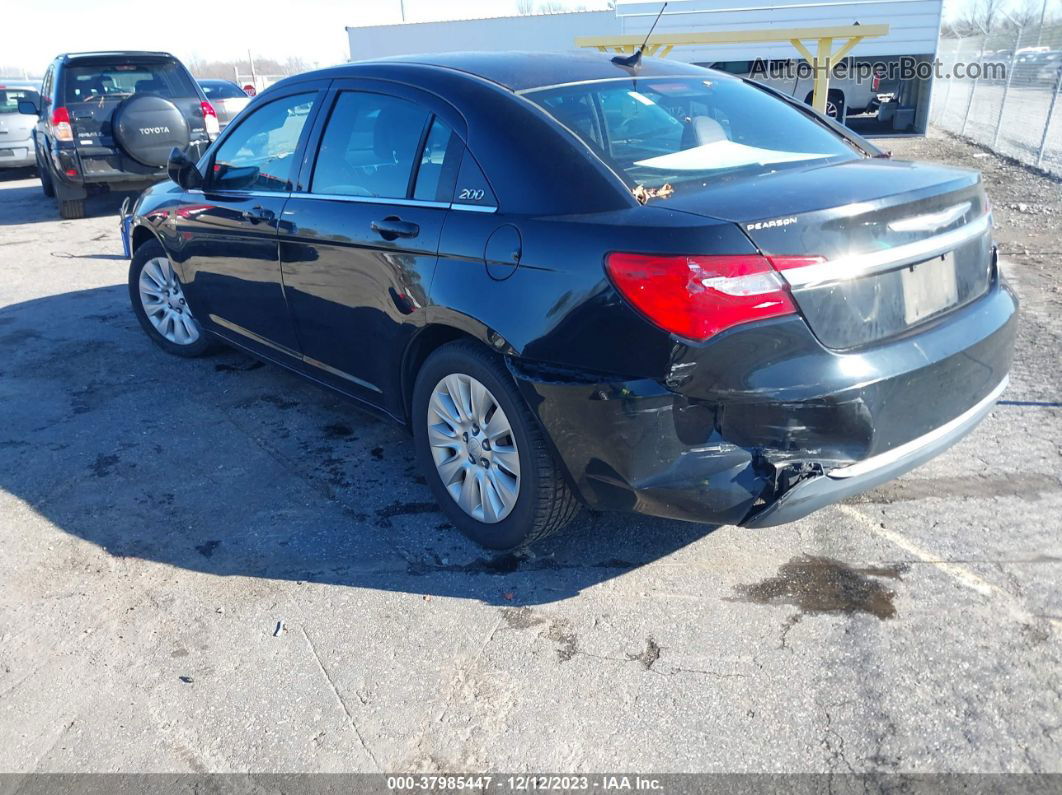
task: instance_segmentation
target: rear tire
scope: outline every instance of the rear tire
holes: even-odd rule
[[[417,375],[412,399],[412,423],[418,463],[435,497],[446,516],[461,532],[480,545],[497,550],[510,550],[529,545],[563,528],[578,512],[579,506],[537,422],[517,389],[510,374],[498,356],[472,341],[460,341],[445,345],[429,356]],[[484,448],[491,460],[481,474],[484,480],[490,480],[491,468],[502,462],[502,447],[516,447],[515,456],[518,460],[515,501],[499,521],[483,521],[468,512],[444,483],[444,471],[462,470],[469,446],[461,442],[461,431],[439,414],[433,403],[443,392],[444,379],[453,376],[476,382],[486,389],[486,399],[493,402],[493,413],[501,411],[509,433],[508,442]],[[433,450],[439,451],[439,428],[445,431],[454,430],[454,457],[438,465]],[[461,492],[465,480],[478,472],[475,464],[450,478],[450,488]],[[488,494],[476,487],[485,514]],[[512,465],[502,463],[502,472],[512,481]],[[495,423],[483,422],[482,433],[491,438],[486,427]],[[458,468],[447,464],[462,459]]]
[[[60,216],[64,219],[81,219],[85,217],[85,199],[76,199],[66,200],[60,199],[57,201]]]

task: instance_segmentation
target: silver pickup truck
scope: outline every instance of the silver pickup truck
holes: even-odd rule
[[[862,59],[846,59],[835,68],[831,76],[825,112],[832,118],[843,121],[846,116],[861,114],[876,107],[881,80],[871,69],[871,61]],[[717,62],[699,65],[750,78],[811,104],[814,82],[814,74],[809,64],[801,59],[772,59]]]

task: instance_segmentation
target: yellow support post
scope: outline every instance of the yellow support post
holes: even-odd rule
[[[829,79],[832,68],[831,56],[833,38],[824,37],[819,39],[817,53],[812,65],[814,83],[812,105],[818,111],[825,112],[828,92]]]
[[[814,74],[813,106],[821,112],[825,111],[829,87],[829,80],[833,67],[863,39],[884,36],[889,33],[889,25],[885,24],[856,25],[815,28],[774,28],[755,30],[738,30],[697,33],[672,33],[655,35],[645,49],[645,55],[665,57],[677,46],[771,42],[788,41],[811,66]],[[636,35],[602,37],[577,37],[574,44],[579,47],[592,47],[604,52],[611,48],[622,53],[631,53],[642,44],[643,37]],[[817,41],[816,53],[811,53],[803,40]],[[846,38],[847,42],[834,53],[833,41]]]

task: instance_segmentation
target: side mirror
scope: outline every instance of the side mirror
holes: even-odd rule
[[[227,166],[214,173],[212,183],[213,188],[224,190],[249,190],[259,181],[260,169],[256,166],[233,167]]]
[[[17,104],[18,114],[38,116],[40,115],[40,109],[38,105],[34,100],[28,99],[20,99]]]
[[[196,189],[202,187],[203,181],[202,175],[198,170],[194,161],[183,151],[175,147],[170,153],[167,164],[167,171],[170,179],[185,190]]]

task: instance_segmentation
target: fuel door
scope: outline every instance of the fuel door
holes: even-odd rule
[[[519,230],[511,224],[504,224],[493,231],[485,244],[484,259],[488,275],[492,278],[499,281],[507,279],[516,271],[522,256],[522,240]]]

